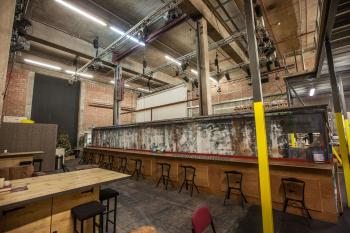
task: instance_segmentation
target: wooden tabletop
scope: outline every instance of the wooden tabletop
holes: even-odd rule
[[[236,163],[257,165],[258,163],[257,157],[248,156],[245,158],[242,156],[223,157],[207,156],[201,156],[193,154],[194,155],[183,155],[180,153],[171,153],[167,152],[163,153],[159,153],[155,152],[138,150],[124,149],[113,148],[93,147],[87,147],[86,149],[101,151],[122,153],[122,154],[150,156],[167,158],[186,159],[190,159],[201,160],[216,163],[214,162]],[[271,159],[270,157],[269,164],[270,166],[274,166],[296,168],[314,169],[321,170],[326,170],[331,171],[334,165],[330,163],[316,163],[303,160],[289,159]]]
[[[68,192],[77,191],[86,188],[111,182],[129,177],[129,175],[99,168],[92,168],[94,169],[89,169],[77,171],[61,173],[49,175],[34,177],[10,181],[13,187],[14,186],[29,184],[28,190],[10,193],[0,194],[0,209],[8,209],[12,208],[36,201],[64,194]]]
[[[4,153],[0,153],[0,159],[9,158],[19,157],[36,155],[41,154],[45,154],[45,152],[43,151],[31,151],[27,152],[12,152]]]

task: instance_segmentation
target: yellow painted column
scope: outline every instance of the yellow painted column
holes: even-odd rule
[[[344,122],[345,122],[345,129],[348,146],[349,152],[350,155],[350,132],[349,123],[349,119],[346,118]]]
[[[335,115],[336,125],[338,133],[339,138],[340,150],[343,168],[344,174],[345,186],[346,188],[347,204],[350,209],[350,175],[349,156],[349,151],[348,149],[345,135],[344,130],[343,120],[342,113],[336,112]]]
[[[296,143],[295,134],[293,133],[290,134],[291,142],[291,147],[295,147],[294,148],[296,147]]]
[[[263,233],[273,233],[274,231],[272,205],[271,190],[270,179],[267,142],[266,134],[264,107],[262,102],[254,102],[254,111],[256,130],[257,149],[258,155],[259,176],[260,190],[261,201],[263,224]]]

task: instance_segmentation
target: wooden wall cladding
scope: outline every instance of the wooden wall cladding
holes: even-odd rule
[[[51,198],[43,201],[30,204],[13,209],[2,215],[0,219],[0,232],[13,233],[33,232],[40,233],[46,233],[50,232],[51,216]]]
[[[10,152],[42,151],[46,153],[41,155],[36,155],[35,158],[43,158],[43,171],[50,171],[54,170],[55,158],[55,154],[57,135],[57,125],[53,124],[33,124],[11,123],[3,123],[0,128],[0,151],[6,149]]]

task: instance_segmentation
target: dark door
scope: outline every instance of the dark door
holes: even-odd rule
[[[72,148],[76,148],[77,139],[78,121],[80,86],[80,82],[76,82],[73,84],[69,84],[67,80],[51,77],[40,74],[36,74],[34,84],[32,108],[31,118],[37,123],[49,123],[58,125],[58,133],[68,133]]]

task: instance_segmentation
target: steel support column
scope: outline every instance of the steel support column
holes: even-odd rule
[[[199,81],[199,97],[200,95],[199,102],[199,115],[203,116],[212,115],[212,111],[211,90],[209,76],[209,56],[208,41],[207,26],[207,22],[203,17],[196,22],[197,26],[196,35],[197,57],[197,69]]]
[[[350,155],[350,135],[349,120],[347,114],[347,110],[345,98],[344,91],[344,89],[341,75],[337,75],[337,79],[339,84],[339,90],[341,102],[342,108],[343,117],[345,129],[345,133],[347,141],[348,149]]]
[[[113,125],[119,125],[120,111],[121,108],[120,107],[121,97],[120,99],[122,89],[121,84],[122,69],[120,64],[118,64],[115,66],[114,79],[114,90],[113,109]]]
[[[259,63],[257,43],[256,38],[253,5],[252,0],[245,0],[245,6],[246,24],[248,39],[248,47],[252,84],[253,90],[254,110],[256,133],[256,143],[258,159],[260,192],[260,196],[262,211],[263,233],[274,233],[271,193],[270,180],[268,150],[267,145],[265,121],[265,117],[263,99]]]
[[[2,121],[4,95],[5,97],[5,91],[7,72],[8,63],[9,59],[9,55],[11,40],[13,23],[15,14],[15,10],[16,0],[5,0],[1,1],[0,8],[0,40],[1,41],[0,46],[0,126]]]
[[[332,92],[333,101],[335,117],[337,130],[339,138],[340,145],[340,149],[341,157],[343,165],[344,177],[346,190],[347,202],[348,207],[350,207],[350,176],[349,157],[349,152],[344,130],[344,123],[343,119],[341,103],[341,99],[339,91],[339,85],[337,77],[336,77],[330,41],[329,42],[328,37],[325,42],[325,48],[327,56],[327,61],[329,70],[329,74]]]

